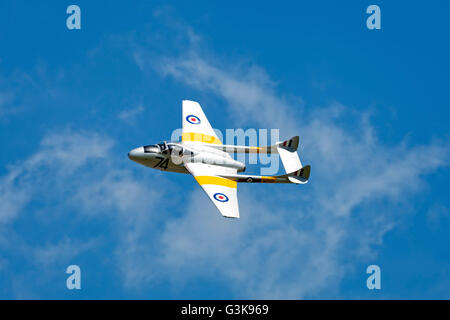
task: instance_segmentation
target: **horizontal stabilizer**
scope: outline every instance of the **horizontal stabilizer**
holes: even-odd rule
[[[287,176],[290,182],[300,184],[304,184],[308,182],[310,174],[311,166],[309,165],[307,165],[302,168],[301,169],[291,173],[287,174]]]
[[[277,147],[281,147],[291,152],[296,151],[298,147],[299,143],[299,138],[300,137],[296,136],[292,138],[288,140],[287,140],[277,143]]]

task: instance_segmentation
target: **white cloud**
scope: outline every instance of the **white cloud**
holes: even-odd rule
[[[449,208],[439,203],[436,203],[428,210],[427,215],[427,222],[430,228],[434,229],[435,230],[439,228],[441,226],[447,226],[450,230],[450,212]]]
[[[91,132],[66,130],[68,131],[50,133],[44,137],[37,151],[24,160],[9,168],[7,174],[0,178],[0,222],[7,226],[24,215],[23,219],[30,219],[34,214],[38,223],[46,224],[61,218],[77,221],[82,216],[88,219],[95,218],[113,225],[111,237],[115,246],[114,250],[115,264],[123,275],[125,285],[131,285],[147,274],[149,269],[136,269],[134,259],[139,259],[139,255],[145,256],[149,251],[148,242],[158,233],[158,225],[166,215],[160,213],[166,208],[162,200],[165,191],[153,186],[160,185],[170,186],[170,184],[157,178],[152,179],[150,183],[123,166],[123,162],[134,168],[139,168],[124,157],[120,159],[112,150],[114,144],[111,138]],[[78,240],[76,234],[59,239],[53,237],[47,242],[45,237],[32,243],[22,240],[19,235],[12,234],[13,230],[8,230],[9,234],[19,238],[20,246],[17,242],[13,245],[7,237],[1,237],[0,248],[14,250],[47,269],[54,269],[56,264],[60,265],[86,251],[98,246],[103,239],[97,239],[97,234],[86,240]],[[30,203],[37,200],[42,204],[37,207],[30,207]]]
[[[163,58],[153,65],[158,71],[202,92],[220,96],[227,102],[230,114],[239,125],[252,123],[263,128],[281,128],[284,135],[300,134],[301,143],[300,154],[305,162],[312,164],[311,180],[307,186],[282,186],[263,189],[251,186],[240,186],[241,221],[223,220],[201,192],[193,191],[186,214],[168,223],[161,238],[161,246],[157,261],[150,266],[163,266],[167,275],[177,281],[207,277],[221,280],[233,288],[237,298],[290,298],[317,297],[338,287],[339,281],[353,266],[354,262],[376,257],[375,246],[381,245],[383,236],[404,218],[399,205],[406,203],[426,185],[425,176],[449,164],[449,143],[436,141],[426,145],[408,145],[405,141],[396,146],[388,146],[379,141],[376,132],[367,113],[357,111],[337,103],[301,114],[303,106],[301,99],[292,100],[278,94],[274,83],[263,69],[257,66],[230,66],[219,63],[217,58],[199,54],[196,44],[179,56]],[[139,51],[139,57],[145,56],[145,52]]]
[[[306,138],[304,153],[313,166],[310,184],[303,186],[271,186],[263,190],[253,185],[240,187],[239,198],[242,218],[238,221],[224,221],[200,191],[193,193],[186,215],[169,223],[162,237],[162,264],[167,267],[171,276],[179,274],[185,277],[213,277],[218,275],[233,287],[237,298],[294,298],[317,297],[336,286],[355,261],[375,257],[374,246],[381,245],[384,234],[393,228],[402,215],[395,204],[411,200],[412,195],[421,190],[426,183],[422,178],[433,171],[449,163],[449,146],[437,143],[426,146],[408,147],[404,146],[388,147],[381,144],[373,136],[360,139],[361,135],[342,128],[331,120],[316,115],[315,121],[302,129]],[[361,126],[370,125],[362,120]],[[373,131],[372,126],[364,130]]]
[[[118,118],[130,124],[133,124],[136,120],[137,117],[145,111],[145,108],[141,105],[136,106],[138,107],[126,109],[122,111],[118,114]]]
[[[63,189],[67,188],[67,181],[63,179],[71,174],[92,159],[105,158],[109,150],[112,146],[112,140],[92,133],[83,133],[67,132],[65,133],[56,133],[47,135],[42,141],[39,150],[27,159],[11,167],[7,174],[0,178],[0,222],[5,223],[14,219],[17,215],[37,193],[42,192],[46,185],[56,189],[58,187]]]
[[[150,185],[135,176],[130,171],[110,168],[110,172],[106,173],[101,177],[92,181],[87,185],[79,188],[74,192],[71,202],[79,211],[88,215],[104,214],[114,223],[114,228],[112,236],[117,244],[114,250],[116,265],[122,276],[123,283],[127,287],[139,287],[140,283],[153,279],[153,273],[151,269],[151,263],[153,256],[158,248],[154,248],[153,242],[160,232],[159,228],[168,217],[164,203],[164,199],[168,199],[164,190],[169,188],[168,182],[153,178]],[[176,201],[167,201],[175,207]]]
[[[403,142],[396,146],[388,146],[379,141],[368,116],[337,103],[325,108],[309,112],[296,121],[302,104],[300,99],[293,100],[279,94],[275,83],[261,67],[241,65],[232,67],[218,63],[218,59],[202,56],[193,47],[185,54],[172,58],[165,57],[155,65],[160,72],[200,91],[220,96],[228,103],[230,115],[235,115],[236,126],[248,122],[266,128],[282,128],[285,135],[299,134],[301,138],[300,154],[305,163],[312,163],[311,182],[304,186],[269,186],[241,185],[239,197],[242,218],[238,220],[224,220],[199,188],[188,194],[177,192],[168,180],[157,177],[149,181],[122,167],[112,150],[113,142],[110,138],[90,132],[60,132],[46,136],[37,152],[10,169],[0,181],[0,222],[11,222],[24,212],[32,199],[43,197],[47,205],[65,209],[87,218],[100,217],[113,221],[114,258],[126,288],[139,290],[154,283],[169,279],[174,285],[205,279],[232,288],[235,298],[286,298],[319,297],[338,287],[340,281],[358,260],[376,257],[375,247],[382,244],[383,235],[404,218],[397,205],[406,202],[426,185],[425,176],[449,164],[449,144],[439,141],[424,145],[409,145]],[[75,239],[63,240],[32,248],[36,252],[31,256],[46,261],[56,261],[58,253],[70,246],[81,246],[82,253],[85,243]],[[172,191],[168,194],[156,187],[161,185]],[[145,51],[134,56],[145,59]],[[183,208],[180,203],[189,203]],[[344,126],[351,121],[351,127]]]
[[[176,58],[163,58],[155,67],[165,75],[169,75],[180,81],[201,91],[209,91],[223,97],[230,107],[229,111],[237,125],[252,123],[260,125],[266,128],[282,128],[286,135],[292,135],[297,127],[295,120],[298,112],[289,105],[285,98],[277,96],[275,90],[275,83],[271,80],[263,69],[257,66],[242,66],[244,70],[235,67],[225,70],[208,62],[190,49],[187,54]],[[297,104],[302,105],[301,99],[297,97]]]
[[[33,255],[35,263],[40,266],[47,268],[50,266],[55,267],[55,265],[67,265],[72,262],[72,260],[81,253],[94,248],[99,245],[95,239],[84,242],[75,241],[66,237],[59,241],[55,243],[49,243],[43,246],[35,248],[33,251]]]
[[[7,91],[1,92],[0,90],[0,119],[2,119],[8,116],[17,112],[18,108],[13,104],[15,96],[15,94],[11,91]]]
[[[47,65],[45,61],[39,60],[32,70],[25,72],[20,68],[15,68],[10,72],[0,72],[0,120],[3,121],[13,115],[19,114],[26,110],[30,110],[36,107],[36,101],[43,102],[50,102],[55,99],[62,97],[60,80],[64,78],[64,69],[54,70],[48,70]]]
[[[186,215],[169,223],[162,238],[162,253],[161,264],[169,269],[167,273],[178,281],[182,278],[199,278],[220,279],[234,290],[236,298],[297,298],[320,291],[329,281],[333,284],[342,277],[342,266],[337,263],[336,250],[343,235],[341,230],[332,229],[331,225],[314,225],[313,228],[302,226],[301,222],[306,216],[296,208],[288,208],[284,205],[277,207],[270,201],[261,202],[262,196],[269,197],[269,192],[255,192],[247,190],[240,193],[241,220],[225,221],[215,210],[200,190],[193,193],[189,202],[192,203]]]

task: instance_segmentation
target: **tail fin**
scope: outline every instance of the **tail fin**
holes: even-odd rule
[[[296,136],[288,140],[283,141],[276,144],[277,147],[282,147],[286,149],[291,152],[296,151],[298,147],[299,143],[299,138],[300,137]]]
[[[287,173],[284,177],[287,177],[290,182],[299,184],[303,184],[307,183],[310,175],[310,165],[303,166],[298,155],[297,150],[299,143],[299,137],[297,136],[282,142],[277,143],[277,150],[279,154],[284,167]]]
[[[279,153],[282,162],[285,169],[286,173],[291,173],[301,169],[303,167],[301,163],[300,159],[296,150],[297,150],[299,143],[299,137],[297,136],[282,142],[278,142],[276,145],[277,152]]]
[[[311,166],[309,165],[307,165],[302,168],[301,169],[291,173],[287,174],[287,176],[290,182],[300,184],[304,184],[308,182],[310,174]]]

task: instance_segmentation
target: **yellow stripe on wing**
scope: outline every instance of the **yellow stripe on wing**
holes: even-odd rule
[[[213,176],[195,176],[195,178],[200,185],[207,185],[205,184],[218,185],[223,186],[231,188],[237,188],[237,182],[225,178]]]
[[[200,142],[214,144],[222,144],[222,142],[217,138],[216,137],[204,134],[191,132],[187,132],[182,134],[182,141],[185,142]]]

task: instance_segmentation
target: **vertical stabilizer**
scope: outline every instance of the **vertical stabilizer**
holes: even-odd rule
[[[297,152],[298,142],[298,136],[289,140],[283,142],[277,143],[277,150],[279,154],[284,167],[287,173],[289,173],[300,170],[302,166],[300,159]],[[294,142],[288,143],[293,140]]]

